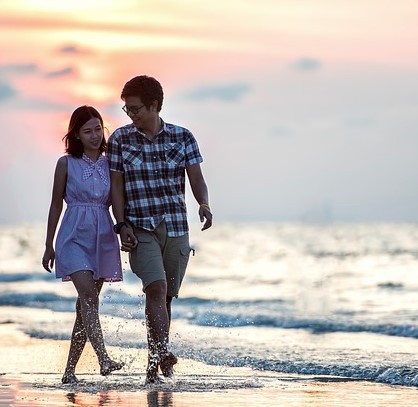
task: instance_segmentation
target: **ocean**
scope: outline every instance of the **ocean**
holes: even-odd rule
[[[299,223],[266,223],[215,223],[212,229],[201,233],[199,224],[191,224],[190,241],[196,253],[191,258],[179,298],[173,301],[173,331],[170,348],[179,356],[219,366],[245,366],[261,372],[276,372],[334,376],[397,385],[418,386],[418,224],[353,223],[316,225]],[[46,225],[41,224],[4,226],[0,227],[0,306],[25,309],[25,320],[20,322],[20,329],[32,337],[60,340],[70,338],[76,295],[72,283],[64,283],[42,269],[41,262]],[[101,295],[100,308],[106,344],[129,348],[146,348],[146,338],[144,334],[144,298],[140,282],[130,270],[127,258],[123,253],[124,282],[105,285]],[[40,318],[38,309],[52,310],[57,318]],[[12,314],[0,323],[14,322]]]

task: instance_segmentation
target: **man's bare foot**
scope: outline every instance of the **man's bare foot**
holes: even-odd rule
[[[160,356],[160,367],[164,377],[168,378],[172,378],[174,371],[173,366],[177,363],[178,359],[177,358],[173,353],[169,352],[168,353],[162,356]]]
[[[100,373],[102,376],[106,376],[110,374],[114,371],[119,370],[124,366],[124,363],[122,362],[118,362],[110,360],[109,360],[105,362],[100,366]]]
[[[74,372],[65,372],[62,378],[62,384],[69,384],[73,385],[78,383],[78,380],[75,375]]]

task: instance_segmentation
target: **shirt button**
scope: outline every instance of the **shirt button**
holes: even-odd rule
[[[156,175],[157,174],[160,172],[157,170],[154,171]]]

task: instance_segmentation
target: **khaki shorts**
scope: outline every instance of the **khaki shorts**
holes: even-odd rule
[[[178,297],[179,290],[184,277],[190,254],[190,246],[188,233],[179,237],[168,237],[165,220],[153,231],[149,231],[139,228],[135,228],[134,231],[138,241],[138,246],[129,254],[130,265],[132,270],[142,281],[144,292],[149,284],[159,280],[165,280],[167,283],[167,295],[171,297]]]

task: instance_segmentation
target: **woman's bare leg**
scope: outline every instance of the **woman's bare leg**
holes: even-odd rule
[[[80,299],[78,296],[76,304],[76,317],[72,333],[71,340],[70,348],[65,371],[62,380],[63,383],[74,383],[78,381],[75,375],[75,369],[78,362],[84,349],[87,339],[87,334],[85,330],[81,313],[81,308]],[[99,295],[103,285],[103,280],[101,279],[99,280],[95,280],[95,284]]]
[[[102,375],[106,375],[121,368],[123,364],[112,361],[109,356],[105,347],[103,336],[99,319],[99,294],[102,287],[103,281],[97,282],[93,279],[93,274],[89,271],[80,271],[70,275],[75,286],[79,296],[77,301],[79,307],[73,332],[77,334],[81,332],[80,319],[84,333],[84,337],[80,334],[80,341],[75,342],[73,347],[70,351],[69,359],[71,359],[70,364],[66,364],[71,368],[74,364],[74,369],[84,347],[86,339],[83,338],[88,338],[98,358]]]
[[[87,340],[87,336],[82,319],[81,312],[80,298],[77,298],[76,307],[76,317],[72,333],[70,347],[68,356],[67,363],[64,374],[62,380],[63,383],[76,383],[77,379],[75,375],[75,371],[76,365],[81,355]]]

